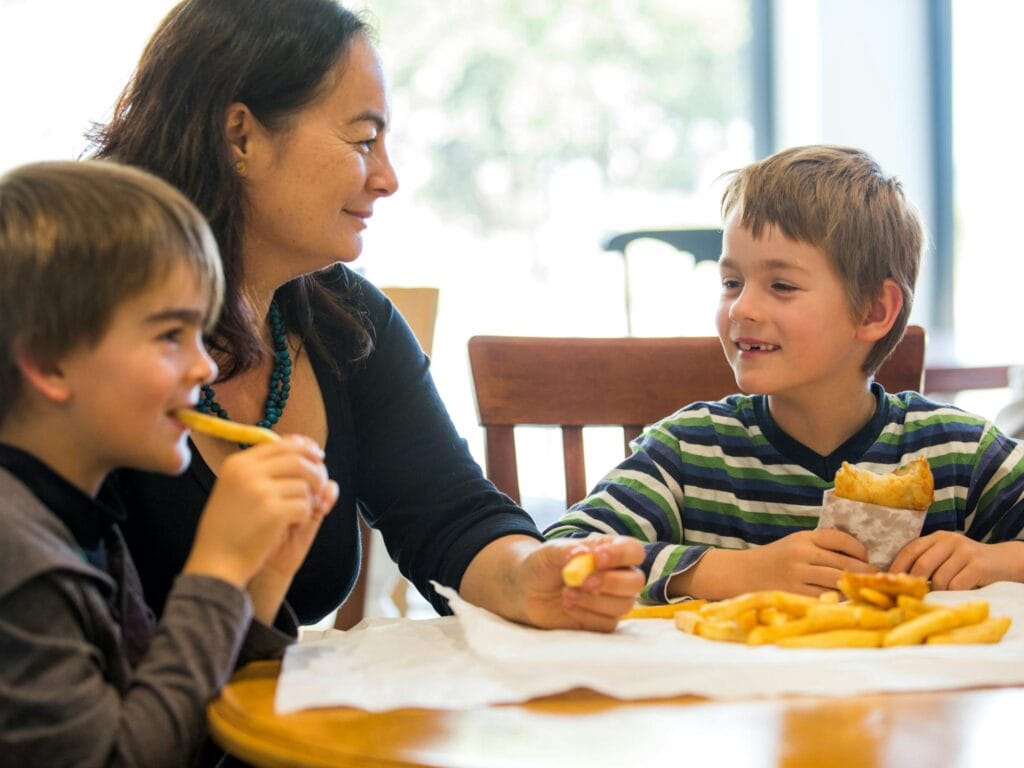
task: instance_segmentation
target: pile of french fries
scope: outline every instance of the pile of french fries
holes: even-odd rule
[[[706,639],[756,645],[772,644],[789,648],[869,648],[929,644],[997,643],[1012,624],[1009,617],[989,617],[989,604],[984,601],[971,601],[948,607],[924,601],[928,588],[926,581],[906,576],[872,581],[855,574],[844,574],[839,583],[839,592],[827,592],[817,598],[776,590],[754,592],[688,609],[676,610],[673,615],[676,626],[683,631]]]

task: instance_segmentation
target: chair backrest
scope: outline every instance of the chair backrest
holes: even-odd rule
[[[735,380],[717,337],[627,338],[549,338],[476,336],[469,340],[469,353],[480,423],[485,429],[487,475],[499,489],[520,502],[514,431],[516,425],[552,425],[561,427],[567,504],[572,504],[586,495],[582,431],[584,426],[622,426],[624,455],[628,454],[630,441],[641,434],[642,429],[692,401],[715,400],[737,392]],[[912,325],[897,349],[876,376],[889,392],[920,388],[924,363],[924,330]]]
[[[439,297],[439,289],[435,287],[381,287],[382,291],[392,302],[407,321],[427,356],[431,354]]]
[[[925,372],[923,393],[930,395],[954,395],[963,391],[983,389],[999,389],[1009,387],[1009,365],[998,366],[968,366],[928,367]]]
[[[718,228],[699,229],[639,230],[617,234],[609,237],[601,244],[605,251],[617,251],[625,255],[627,247],[636,240],[652,239],[667,243],[679,250],[692,254],[695,262],[708,261],[717,261],[721,255],[722,239],[722,230]]]
[[[628,246],[638,240],[654,240],[669,244],[680,251],[690,253],[693,257],[695,264],[704,261],[717,261],[721,255],[723,234],[721,229],[715,228],[695,229],[639,230],[617,234],[606,238],[602,244],[603,250],[619,252],[623,260],[623,294],[627,336],[633,336],[633,322],[632,311],[633,301],[630,277],[630,261],[627,251]]]

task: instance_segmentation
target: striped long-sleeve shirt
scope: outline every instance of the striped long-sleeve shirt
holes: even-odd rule
[[[935,479],[935,498],[925,517],[922,535],[941,530],[961,532],[975,540],[991,543],[1024,538],[1024,446],[1000,433],[990,422],[911,392],[888,394],[873,383],[878,405],[873,419],[829,456],[820,456],[787,435],[772,421],[765,396],[734,395],[718,402],[695,402],[649,428],[633,445],[634,452],[599,482],[590,494],[544,532],[548,538],[608,533],[631,535],[645,542],[646,556],[642,567],[648,580],[640,598],[652,602],[667,602],[668,579],[694,565],[709,547],[745,549],[769,543],[795,532],[816,527],[824,492],[832,486],[835,473],[843,461],[879,473],[889,472],[919,456],[927,457]]]

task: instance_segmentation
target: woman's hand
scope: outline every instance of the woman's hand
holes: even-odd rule
[[[527,537],[511,536],[494,541],[478,554],[467,570],[460,587],[460,594],[467,600],[513,620],[544,628],[567,628],[609,632],[615,628],[620,617],[631,609],[644,583],[644,577],[637,567],[643,561],[644,549],[639,540],[621,536],[603,536],[577,540],[564,539],[541,543]],[[564,586],[561,570],[574,555],[589,551],[595,556],[595,571],[577,588]]]
[[[900,551],[890,567],[891,572],[904,572],[930,580],[932,590],[966,590],[987,585],[1001,580],[1020,581],[1024,576],[1024,542],[1013,541],[994,544],[987,544],[975,541],[962,534],[948,531],[937,531],[909,543]]]

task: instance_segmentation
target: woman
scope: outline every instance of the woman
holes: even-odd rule
[[[379,530],[402,571],[442,613],[448,608],[429,586],[430,580],[457,587],[466,599],[511,619],[540,626],[611,630],[640,589],[641,547],[631,539],[542,544],[533,522],[484,478],[452,425],[431,381],[428,362],[404,321],[376,288],[343,266],[357,258],[375,203],[399,187],[384,144],[389,111],[381,67],[364,22],[330,0],[186,0],[170,12],[150,41],[109,125],[97,131],[98,155],[145,168],[181,188],[209,218],[222,250],[227,286],[225,310],[208,344],[221,369],[220,380],[205,390],[199,407],[220,415],[311,436],[325,448],[327,467],[342,491],[286,597],[302,623],[314,622],[338,605],[350,589],[359,568],[357,509]],[[194,435],[196,455],[186,475],[171,479],[133,472],[121,473],[110,488],[133,512],[125,531],[152,605],[159,608],[184,561],[202,507],[220,465],[237,447]],[[559,569],[582,546],[594,548],[599,570],[581,589],[563,588]]]

